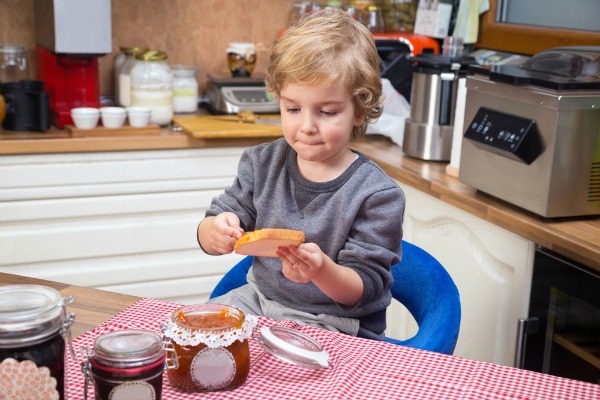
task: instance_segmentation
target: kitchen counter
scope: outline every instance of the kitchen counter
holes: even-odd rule
[[[369,136],[363,141],[353,144],[353,148],[377,162],[390,176],[403,184],[409,185],[456,207],[523,237],[553,251],[587,266],[600,271],[600,220],[599,216],[551,220],[545,219],[475,190],[445,172],[446,163],[423,161],[404,156],[401,148],[384,136]],[[111,151],[138,150],[179,149],[232,146],[248,146],[271,140],[270,138],[218,139],[196,139],[164,128],[158,136],[71,138],[62,131],[51,131],[47,133],[0,133],[0,155]]]

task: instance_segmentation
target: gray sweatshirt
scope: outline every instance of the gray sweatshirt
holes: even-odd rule
[[[281,261],[277,258],[255,257],[252,269],[258,286],[265,296],[287,307],[315,314],[327,314],[358,319],[360,324],[358,336],[382,340],[386,326],[385,311],[391,300],[392,275],[389,268],[401,259],[402,227],[405,203],[404,192],[376,164],[361,154],[341,176],[329,182],[312,182],[302,177],[297,167],[296,153],[283,138],[270,143],[252,147],[243,153],[238,168],[238,176],[219,198],[214,198],[206,216],[214,216],[226,211],[235,213],[240,219],[244,231],[268,228],[284,228],[304,231],[306,242],[314,242],[333,260],[339,264],[354,269],[364,282],[364,293],[357,305],[351,307],[334,302],[312,283],[300,284],[288,280],[282,273]]]

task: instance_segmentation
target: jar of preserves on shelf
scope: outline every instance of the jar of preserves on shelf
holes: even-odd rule
[[[131,106],[142,106],[151,108],[151,123],[164,126],[169,124],[173,117],[173,74],[167,62],[167,54],[164,52],[151,50],[145,53],[136,55],[136,63],[131,71]]]
[[[250,354],[248,342],[257,323],[256,316],[245,316],[241,310],[227,305],[209,303],[204,304],[185,306],[172,312],[168,324],[160,324],[165,336],[172,342],[177,357],[178,367],[168,370],[167,375],[172,386],[177,389],[188,392],[205,392],[221,390],[230,390],[238,387],[245,383],[250,370]]]
[[[194,66],[178,65],[171,66],[173,74],[173,108],[175,113],[187,113],[196,112],[198,108],[198,84],[196,77],[198,71]]]
[[[163,375],[164,370],[175,366],[176,359],[172,356],[168,356],[168,352],[173,352],[172,347],[165,347],[162,337],[155,332],[139,329],[116,330],[103,334],[96,339],[92,349],[83,348],[87,361],[82,363],[82,371],[86,379],[84,394],[84,400],[88,398],[88,385],[93,382],[95,400],[124,400],[128,399],[147,400],[158,400],[162,399]]]
[[[0,398],[30,399],[41,398],[42,393],[47,398],[65,399],[65,338],[70,336],[70,328],[75,318],[74,314],[67,315],[65,307],[73,302],[73,296],[63,297],[54,288],[38,285],[10,285],[0,287],[0,375],[2,379],[0,386]]]

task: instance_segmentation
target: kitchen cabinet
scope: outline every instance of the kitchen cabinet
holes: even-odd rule
[[[212,198],[232,183],[244,147],[211,148],[149,151],[135,151],[1,156],[0,164],[0,271],[113,291],[121,293],[185,303],[204,302],[222,275],[242,257],[237,255],[211,256],[201,251],[196,240],[196,228]]]
[[[454,354],[463,357],[506,365],[512,365],[514,356],[518,318],[528,315],[529,297],[533,267],[534,243],[519,236],[405,184],[400,184],[405,192],[407,201],[404,224],[404,239],[425,249],[440,261],[448,271],[457,285],[461,297],[462,313],[461,327],[456,349]],[[395,302],[388,312],[389,337],[406,338],[416,331],[416,324],[406,309]]]

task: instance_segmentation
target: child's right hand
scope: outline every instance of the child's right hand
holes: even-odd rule
[[[210,243],[213,250],[218,253],[225,254],[231,253],[234,249],[235,242],[244,234],[244,230],[240,226],[240,220],[236,214],[229,212],[224,212],[214,217],[212,224],[212,228],[210,231]]]

